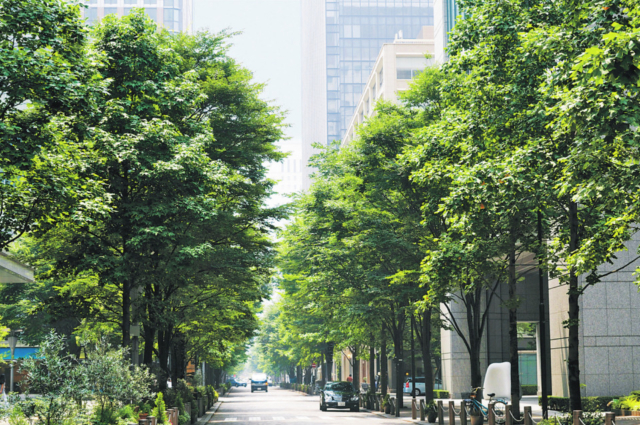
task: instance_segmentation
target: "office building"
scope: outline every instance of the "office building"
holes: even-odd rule
[[[409,84],[412,78],[433,62],[433,58],[428,60],[427,55],[433,56],[434,52],[433,27],[425,25],[420,32],[417,39],[404,39],[398,38],[391,43],[385,43],[382,47],[351,118],[343,139],[343,145],[349,143],[356,134],[357,128],[366,118],[374,113],[375,102],[382,99],[397,103],[399,93],[409,88]]]
[[[172,32],[180,32],[193,33],[193,0],[87,0],[88,8],[84,9],[83,14],[89,24],[93,25],[109,14],[116,14],[120,16],[125,16],[130,13],[132,8],[143,8],[148,15],[161,26]]]
[[[342,140],[346,132],[382,45],[393,41],[396,36],[416,39],[423,26],[433,26],[433,0],[304,0],[301,4],[302,34],[302,67],[303,77],[302,90],[303,160],[305,164],[313,153],[312,144],[317,143],[324,145],[334,140]],[[305,188],[310,184],[308,166],[305,175]]]

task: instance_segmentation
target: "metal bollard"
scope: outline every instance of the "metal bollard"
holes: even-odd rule
[[[411,408],[412,420],[418,419],[417,418],[417,404],[415,396],[413,397],[412,398],[411,404]]]
[[[613,423],[615,419],[615,413],[611,412],[607,412],[606,414],[605,412],[605,425],[613,425]]]
[[[524,420],[524,424],[527,425],[533,425],[532,420],[531,410],[531,406],[524,406],[524,416],[525,416]]]
[[[580,425],[580,419],[582,416],[582,410],[574,410],[573,413],[573,424],[576,425]]]
[[[495,402],[490,402],[488,406],[488,424],[491,425],[495,425],[495,412],[494,410]]]
[[[460,412],[460,424],[463,425],[467,425],[467,417],[466,402],[464,399],[461,403]]]
[[[505,408],[505,425],[513,425],[511,414],[511,410],[512,406],[510,403],[508,403]]]
[[[449,401],[448,406],[449,404],[449,425],[455,425],[455,416],[456,418],[455,411],[455,406],[454,401]]]
[[[437,409],[438,421],[438,425],[444,425],[443,408],[443,404],[442,400],[438,400],[437,403]]]
[[[424,400],[420,400],[420,419],[421,421],[425,421],[426,405]]]

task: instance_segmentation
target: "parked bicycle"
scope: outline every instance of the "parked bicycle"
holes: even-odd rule
[[[468,410],[469,408],[468,414],[471,414],[470,411],[475,410],[483,415],[485,421],[488,421],[488,407],[484,406],[481,402],[477,400],[477,392],[483,388],[479,387],[473,389],[470,395],[470,398],[465,400]],[[506,419],[505,415],[507,400],[499,398],[494,399],[495,393],[486,394],[490,397],[489,403],[494,402],[495,421],[497,424],[501,424],[505,423]]]

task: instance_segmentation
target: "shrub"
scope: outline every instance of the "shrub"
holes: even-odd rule
[[[536,385],[522,385],[521,387],[522,391],[522,395],[536,395],[538,390],[538,386]]]
[[[136,421],[138,421],[138,416],[135,412],[133,406],[129,405],[127,405],[123,407],[118,411],[118,417],[121,419],[130,419]]]
[[[450,394],[448,390],[433,390],[433,394],[435,399],[446,399],[450,398]]]
[[[139,413],[146,414],[150,414],[152,409],[151,405],[149,403],[145,402],[141,402],[138,406],[139,406]]]
[[[179,425],[187,425],[191,423],[191,419],[188,414],[185,413],[181,413],[179,417]]]
[[[165,424],[168,422],[168,418],[166,414],[166,406],[163,398],[163,394],[161,392],[157,394],[154,410],[153,408],[152,412],[152,416],[157,417],[157,424]]]
[[[583,397],[582,402],[583,412],[596,412],[608,410],[608,404],[615,399],[619,399],[621,397],[607,396],[601,396],[597,397]],[[568,413],[571,411],[570,406],[570,399],[567,397],[563,397],[549,396],[548,399],[549,409],[559,411],[564,413]],[[539,405],[541,405],[541,397],[539,397]]]

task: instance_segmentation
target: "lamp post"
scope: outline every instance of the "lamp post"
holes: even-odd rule
[[[13,392],[14,386],[14,363],[15,349],[18,341],[18,337],[15,334],[11,333],[7,340],[9,344],[11,352],[11,359],[10,366],[11,370],[10,375],[10,392]]]

